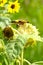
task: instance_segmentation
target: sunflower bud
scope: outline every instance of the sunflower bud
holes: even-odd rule
[[[12,31],[11,27],[8,26],[4,28],[3,33],[6,38],[14,37],[13,36],[13,29]]]
[[[28,45],[33,45],[36,41],[32,38],[29,38],[26,43],[25,46],[26,47],[30,46]]]

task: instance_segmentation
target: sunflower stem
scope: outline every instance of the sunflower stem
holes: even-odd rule
[[[28,65],[32,65],[31,64],[28,60],[24,59],[24,60]]]
[[[21,65],[23,65],[23,50],[22,48],[21,55]]]

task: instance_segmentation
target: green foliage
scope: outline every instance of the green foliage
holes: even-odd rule
[[[17,36],[19,37],[15,40],[12,40],[12,39],[8,41],[8,39],[4,38],[2,31],[2,30],[5,26],[10,25],[11,21],[14,20],[19,19],[17,20],[21,19],[26,20],[35,25],[36,25],[36,26],[39,30],[41,34],[39,35],[43,36],[43,0],[19,0],[21,7],[19,13],[13,13],[9,15],[9,14],[5,11],[6,12],[1,11],[3,10],[3,8],[1,9],[0,7],[0,14],[3,12],[3,16],[0,15],[0,40],[1,38],[3,41],[4,44],[5,42],[4,47],[5,45],[4,50],[5,50],[3,53],[3,50],[1,54],[0,52],[0,65],[14,65],[12,64],[16,65],[16,62],[15,64],[13,63],[14,59],[16,59],[17,58],[18,60],[18,56],[19,56],[24,45],[25,39],[24,41],[24,37],[21,37],[24,35],[20,36]],[[31,64],[32,65],[43,65],[43,42],[37,42],[35,46],[32,47],[30,46],[24,49],[24,58],[28,60]],[[15,27],[13,24],[12,27],[17,29],[15,24]],[[5,16],[5,13],[8,14],[8,16]],[[28,64],[24,62],[24,65],[26,65]],[[11,0],[9,0],[9,1],[10,1]],[[10,21],[10,19],[11,19],[11,20]]]

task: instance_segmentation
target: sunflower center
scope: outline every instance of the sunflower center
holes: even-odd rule
[[[13,5],[12,3],[11,8],[14,9],[15,7],[14,3]]]
[[[6,36],[8,38],[12,37],[13,36],[13,32],[11,28],[10,27],[6,27],[3,31],[5,37]]]

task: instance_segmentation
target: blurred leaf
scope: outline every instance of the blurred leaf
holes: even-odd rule
[[[40,62],[35,62],[31,65],[43,65],[43,61],[38,61]]]

